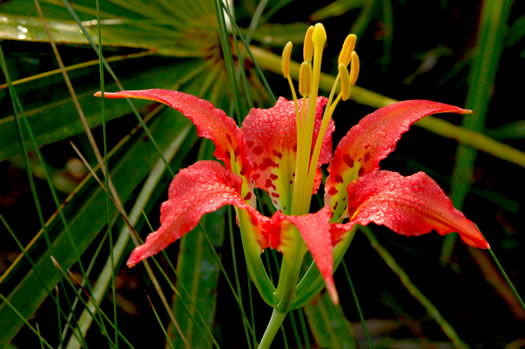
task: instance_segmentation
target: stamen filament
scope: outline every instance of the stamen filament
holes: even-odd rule
[[[340,78],[340,75],[338,74],[332,86],[325,109],[323,114],[321,126],[319,130],[313,150],[311,151],[311,155],[308,167],[306,182],[306,188],[313,187],[314,182],[317,170],[317,165],[322,145],[328,124],[331,116],[340,98],[336,98],[336,102],[332,103]],[[307,200],[311,197],[311,193],[302,192],[303,197],[302,201]],[[332,111],[327,118],[327,115],[331,108]]]
[[[338,74],[335,79],[333,84],[328,98],[327,105],[325,106],[325,110],[323,114],[323,121],[327,112],[327,111],[332,104],[333,98],[337,89],[338,84],[340,80],[340,74]]]
[[[340,92],[333,103],[328,105],[325,109],[321,125],[315,145],[312,153],[310,166],[307,178],[306,187],[313,187],[317,169],[317,164],[319,160],[322,145],[324,138],[330,119],[333,114],[338,103],[342,97],[342,92]],[[332,90],[334,90],[338,80],[337,77]]]
[[[299,115],[298,102],[297,95],[294,87],[293,82],[290,76],[287,78],[292,95],[292,97],[294,102],[296,118],[296,122],[298,122],[299,121],[298,116]]]
[[[300,122],[301,132],[305,126],[306,112],[306,107],[307,99],[306,97],[302,99],[302,105]],[[301,142],[302,144],[302,141]]]

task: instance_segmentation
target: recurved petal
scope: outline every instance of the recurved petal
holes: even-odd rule
[[[474,223],[466,218],[463,213],[454,208],[451,201],[437,184],[423,172],[419,172],[411,176],[405,177],[396,172],[382,171],[376,171],[362,177],[348,186],[348,191],[350,222],[346,228],[350,229],[353,224],[358,223],[362,225],[366,225],[371,222],[388,227],[399,234],[409,236],[416,236],[428,233],[433,229],[442,235],[457,232],[465,243],[474,247],[486,249],[491,248]]]
[[[325,203],[332,207],[334,219],[338,221],[345,216],[346,198],[346,188],[348,184],[358,177],[379,169],[379,162],[395,149],[396,145],[402,134],[408,130],[411,125],[422,118],[431,114],[442,113],[450,113],[467,114],[472,111],[445,104],[424,100],[410,100],[389,105],[379,109],[363,118],[358,124],[351,128],[347,134],[342,138],[337,147],[328,168],[329,174],[325,187]]]
[[[276,208],[285,212],[290,208],[291,195],[293,188],[297,142],[296,114],[294,102],[280,97],[274,107],[267,109],[253,108],[243,122],[242,130],[246,145],[247,154],[253,165],[251,176],[256,186],[268,192],[271,197]],[[332,147],[331,142],[331,134],[335,128],[331,120],[323,141],[323,145],[318,166],[328,162],[331,156]],[[323,109],[327,101],[325,97],[319,97],[316,106],[316,120],[314,132],[314,144],[320,127]],[[299,99],[297,107],[301,110],[303,102]],[[317,181],[315,191],[319,185],[319,181]]]
[[[239,171],[235,171],[239,174],[242,169],[249,170],[249,165],[246,158],[244,150],[244,143],[242,139],[242,135],[234,120],[226,115],[224,111],[216,108],[209,102],[189,94],[177,91],[158,89],[148,89],[150,90],[124,91],[112,93],[108,92],[104,94],[104,98],[130,98],[151,100],[165,104],[178,111],[191,120],[196,127],[199,136],[210,139],[215,145],[216,149],[214,155],[216,158],[223,161],[228,169],[232,169],[232,164],[237,163]],[[100,97],[100,92],[96,92],[95,96]]]
[[[130,268],[144,259],[157,253],[193,229],[204,214],[214,211],[225,205],[232,205],[248,211],[255,222],[259,220],[260,214],[245,202],[240,194],[241,180],[238,176],[223,167],[218,161],[200,161],[180,171],[174,178],[169,187],[168,200],[161,205],[161,227],[155,232],[149,234],[144,244],[139,246],[134,249],[127,263]]]

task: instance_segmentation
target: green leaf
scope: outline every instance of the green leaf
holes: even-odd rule
[[[212,324],[215,316],[217,283],[220,272],[220,268],[217,263],[217,259],[204,235],[207,234],[215,249],[221,247],[224,239],[225,220],[224,209],[206,215],[201,221],[198,228],[190,233],[185,235],[181,242],[177,265],[177,287],[179,294],[173,303],[173,311],[188,344],[193,348],[207,348],[213,344],[208,331]],[[180,339],[175,331],[172,343],[174,348],[186,348],[184,343]]]
[[[258,41],[267,45],[275,46],[281,48],[289,41],[295,44],[303,44],[305,33],[309,25],[308,23],[294,23],[292,24],[265,24],[257,28],[253,33],[253,38]]]
[[[29,266],[20,265],[20,260],[7,272],[0,279],[2,294],[9,294],[7,298],[22,315],[27,318],[33,314],[47,295],[47,290],[52,289],[62,277],[49,258],[53,256],[64,269],[72,268],[76,257],[71,253],[72,244],[68,237],[70,233],[79,254],[83,253],[107,223],[106,215],[100,214],[100,208],[105,206],[106,194],[93,179],[85,181],[77,193],[66,199],[66,205],[63,210],[65,216],[69,218],[69,234],[63,228],[56,215],[47,224],[50,235],[54,237],[51,248],[41,251],[42,239],[38,239],[36,244],[29,245],[29,252],[35,262],[35,269],[21,270]],[[124,151],[121,159],[111,166],[111,176],[121,200],[125,202],[130,199],[132,193],[142,181],[158,158],[152,144],[140,131],[128,142],[132,142],[127,149],[120,148],[116,155]],[[189,122],[186,118],[176,117],[172,113],[160,115],[153,121],[150,130],[162,151],[170,144],[173,134],[165,131],[168,129],[174,132],[184,128]],[[0,348],[8,343],[16,334],[24,323],[5,303],[0,306]],[[45,282],[45,286],[40,283],[39,276]]]
[[[39,146],[56,142],[80,133],[84,132],[83,126],[77,114],[71,98],[66,98],[49,104],[36,107],[25,112]],[[162,88],[173,89],[180,87],[180,83],[186,80],[188,76],[192,76],[194,71],[202,69],[204,63],[187,60],[171,67],[158,66],[137,74],[122,81],[125,87],[129,89],[152,88]],[[14,116],[0,119],[0,161],[20,152],[21,150],[18,140]],[[103,122],[99,114],[100,108],[98,100],[93,97],[93,93],[98,89],[95,84],[89,88],[84,86],[84,91],[78,95],[79,102],[85,114],[88,125],[92,128],[98,126]],[[130,113],[129,106],[124,99],[106,104],[105,108],[108,121]],[[114,91],[119,90],[115,84],[107,84],[106,91]],[[152,102],[144,101],[136,101],[136,106],[144,106]],[[27,139],[25,145],[27,149],[32,149],[31,141]],[[139,60],[136,64],[145,64],[149,60]]]
[[[98,274],[97,279],[93,284],[93,293],[91,296],[92,301],[83,311],[78,322],[78,328],[82,333],[84,338],[93,321],[93,319],[90,314],[95,312],[97,308],[93,303],[94,301],[99,305],[107,294],[111,279],[114,272],[113,267],[120,265],[120,262],[127,257],[127,247],[131,238],[131,232],[128,226],[124,224],[113,246],[113,254],[114,262],[111,261],[111,256],[108,256],[103,269]],[[150,212],[151,207],[160,200],[165,197],[167,182],[165,179],[166,168],[163,159],[158,159],[145,181],[139,193],[134,200],[134,204],[128,215],[128,221],[137,231],[141,231],[146,222],[141,218],[144,212]],[[184,159],[193,146],[197,137],[194,131],[189,136],[185,130],[191,129],[192,125],[188,124],[185,128],[180,128],[180,132],[172,134],[172,142],[163,154],[164,159],[170,163],[170,167],[174,172],[181,168]],[[71,334],[67,348],[80,348],[82,344],[78,340],[76,336]],[[165,108],[161,113],[172,113],[170,109]]]
[[[493,86],[497,75],[500,58],[504,48],[507,29],[506,25],[512,4],[512,0],[489,0],[483,2],[483,5],[478,32],[477,42],[474,49],[476,53],[471,68],[469,78],[469,88],[465,104],[466,108],[473,109],[473,114],[469,117],[463,119],[462,126],[469,131],[482,132],[485,126],[485,121],[493,90]],[[477,156],[477,149],[461,144],[457,148],[455,168],[452,176],[450,197],[455,207],[461,210],[465,199],[470,189],[473,173],[474,164]],[[446,237],[443,247],[441,259],[442,263],[449,263],[456,237]]]
[[[163,55],[172,56],[202,56],[207,53],[202,41],[194,40],[187,40],[188,34],[176,30],[167,31],[160,35],[158,30],[153,30],[148,26],[142,27],[135,25],[129,25],[116,21],[120,24],[102,26],[101,30],[104,38],[104,46],[111,47],[124,47],[151,50]],[[24,16],[4,13],[0,18],[0,39],[36,42],[48,42],[49,39],[42,20],[38,17]],[[87,45],[88,41],[74,20],[47,19],[48,28],[56,43],[67,44]],[[94,42],[98,43],[97,27],[93,25],[84,25],[90,37]],[[205,33],[210,31],[202,31]]]
[[[316,297],[313,301],[304,306],[304,310],[306,314],[310,328],[317,343],[322,348],[349,349],[356,348],[356,344],[353,331],[351,325],[344,315],[340,306],[334,306],[329,295],[326,293]]]
[[[485,130],[485,133],[494,138],[500,140],[517,139],[521,139],[525,138],[525,120],[520,120],[518,121],[511,122],[500,127],[495,129],[489,129]]]
[[[444,333],[450,340],[456,348],[466,348],[468,347],[459,337],[455,329],[442,315],[438,309],[419,289],[412,281],[405,271],[397,262],[394,258],[380,243],[370,228],[365,226],[359,226],[359,230],[363,232],[370,242],[372,246],[392,271],[399,277],[400,281],[411,295],[424,307],[428,314],[441,328]]]
[[[310,16],[312,21],[319,21],[324,20],[330,17],[345,15],[348,11],[365,6],[368,1],[364,0],[344,0],[342,1],[332,2],[332,3],[318,10]]]

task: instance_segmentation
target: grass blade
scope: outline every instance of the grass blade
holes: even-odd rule
[[[121,231],[113,247],[113,255],[107,260],[94,285],[93,290],[92,300],[100,304],[107,291],[108,287],[114,267],[122,258],[130,239],[130,233],[129,229],[126,225]],[[134,226],[140,217],[143,209],[150,198],[156,186],[165,172],[166,168],[163,160],[158,160],[151,171],[135,201],[134,205],[129,214],[129,223]],[[191,126],[188,122],[186,126],[176,131],[176,134],[172,134],[173,139],[171,143],[163,154],[166,160],[169,161],[176,155],[183,156],[178,152],[182,144],[186,141]],[[79,321],[79,327],[84,337],[92,322],[92,318],[89,315],[88,308],[82,314]],[[70,349],[79,348],[80,344],[75,336],[71,338],[66,348]],[[89,302],[88,307],[93,312],[95,308],[95,305]]]
[[[40,284],[35,274],[38,273],[46,278],[47,289],[51,289],[61,278],[60,274],[49,260],[49,256],[54,256],[64,268],[70,268],[76,259],[71,254],[71,246],[68,238],[56,216],[46,224],[54,239],[50,248],[42,252],[36,237],[31,245],[26,248],[32,253],[36,253],[35,262],[36,268],[23,273],[20,268],[20,260],[16,261],[0,280],[3,287],[7,287],[4,283],[15,286],[10,292],[8,297],[11,303],[26,317],[32,315],[47,295],[46,291]],[[100,207],[105,204],[106,194],[94,181],[87,180],[78,191],[74,193],[66,200],[70,203],[64,207],[64,213],[69,219],[69,227],[73,239],[80,255],[84,252],[106,223],[106,217],[99,214]],[[136,134],[133,138],[133,143],[122,159],[114,164],[111,174],[120,197],[124,201],[130,198],[131,193],[142,181],[156,160],[151,154],[155,152],[151,142],[144,142],[141,134]],[[181,129],[190,122],[183,118],[174,118],[171,114],[155,119],[150,129],[163,150],[172,142],[171,134],[166,134],[165,129]],[[24,323],[3,303],[0,307],[0,346],[9,342]]]

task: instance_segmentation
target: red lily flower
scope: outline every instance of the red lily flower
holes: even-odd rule
[[[148,236],[144,244],[134,249],[127,263],[130,267],[165,248],[195,227],[202,216],[225,205],[233,205],[236,209],[243,236],[243,243],[252,246],[247,249],[251,254],[258,254],[269,247],[297,257],[300,265],[305,251],[295,245],[304,241],[325,281],[327,288],[335,304],[338,300],[332,277],[333,267],[333,249],[355,225],[373,223],[385,225],[399,234],[410,236],[425,234],[434,229],[443,235],[456,231],[467,245],[480,248],[490,247],[474,223],[453,207],[450,200],[433,180],[421,172],[409,177],[379,169],[379,162],[395,149],[396,143],[412,124],[427,115],[438,113],[466,114],[471,112],[454,106],[423,100],[404,101],[380,109],[366,116],[343,137],[332,156],[331,135],[335,127],[330,117],[340,97],[348,98],[350,85],[357,79],[358,62],[351,43],[345,43],[340,60],[341,92],[333,104],[331,98],[317,97],[317,86],[309,86],[311,77],[314,85],[320,66],[320,58],[315,56],[313,68],[305,67],[309,78],[299,87],[304,100],[288,101],[281,97],[271,109],[252,109],[240,128],[221,110],[214,108],[211,103],[188,94],[166,90],[125,91],[105,94],[105,98],[141,98],[163,103],[179,111],[196,125],[198,135],[212,140],[216,148],[214,155],[224,166],[215,161],[200,161],[178,173],[170,185],[168,199],[161,207],[161,228]],[[320,166],[327,163],[329,173],[325,187],[325,207],[316,213],[309,213],[311,196],[318,190],[320,183]],[[266,217],[255,209],[254,187],[265,190],[270,196],[277,210],[273,217]],[[324,42],[321,31],[308,34],[314,46],[310,51],[317,52]],[[308,66],[313,54],[305,48],[305,60]],[[345,67],[352,61],[352,70],[349,75]],[[248,270],[258,267],[252,263]],[[262,287],[254,280],[260,292]],[[296,232],[303,238],[298,240]]]
[[[332,248],[355,223],[366,225],[371,222],[386,225],[397,233],[410,236],[424,234],[436,229],[441,235],[457,231],[465,243],[478,248],[490,247],[474,224],[452,206],[450,201],[436,183],[422,172],[409,177],[404,177],[396,173],[379,170],[379,162],[394,150],[396,143],[411,124],[427,115],[444,112],[469,113],[467,111],[453,106],[422,100],[400,102],[380,109],[362,119],[340,142],[328,167],[330,172],[325,187],[326,208],[314,214],[299,216],[288,216],[279,211],[270,219],[261,214],[249,204],[253,197],[252,184],[267,191],[278,209],[286,210],[293,182],[293,172],[295,168],[295,112],[293,103],[281,97],[274,107],[266,110],[254,109],[249,113],[240,129],[223,111],[216,109],[208,102],[180,92],[165,90],[146,90],[105,93],[106,98],[144,98],[164,103],[181,112],[197,126],[199,136],[211,139],[216,145],[215,156],[224,162],[226,168],[213,161],[201,161],[177,173],[170,186],[168,199],[161,207],[161,228],[149,235],[145,243],[134,250],[127,263],[130,267],[165,248],[195,227],[203,214],[214,211],[227,204],[235,206],[247,212],[257,227],[257,240],[261,250],[270,247],[283,251],[286,241],[283,237],[289,224],[294,224],[300,231],[328,285],[332,288]],[[331,149],[331,128],[324,138],[324,151],[318,166],[326,163]],[[326,100],[320,96],[316,115],[319,120]],[[347,224],[329,223],[329,219],[338,222],[348,215],[352,218]]]

